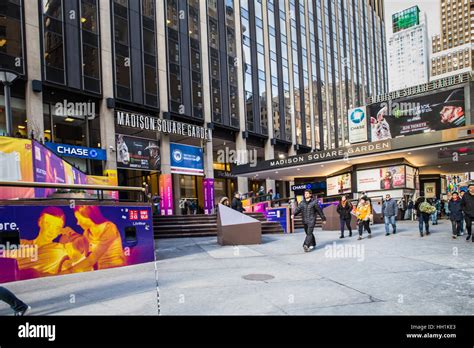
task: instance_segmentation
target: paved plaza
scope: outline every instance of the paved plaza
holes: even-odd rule
[[[296,315],[300,314],[321,315],[381,315],[385,314],[404,315],[438,315],[474,314],[474,243],[461,239],[451,240],[449,221],[440,221],[440,225],[432,226],[432,235],[419,238],[416,222],[399,222],[399,233],[386,237],[382,225],[373,226],[373,238],[357,241],[357,236],[340,240],[338,232],[316,231],[318,248],[310,253],[302,253],[303,232],[285,235],[264,235],[262,245],[219,247],[215,237],[203,238],[166,239],[156,241],[161,315],[236,315],[243,314]],[[154,262],[140,265],[103,271],[29,280],[5,285],[33,307],[32,315],[157,315],[158,309]],[[0,302],[0,315],[11,315],[11,311]]]

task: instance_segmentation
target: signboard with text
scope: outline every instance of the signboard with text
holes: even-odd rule
[[[359,107],[348,110],[348,127],[349,143],[353,144],[354,143],[364,142],[368,140],[368,134],[367,119],[366,106],[362,107]]]
[[[160,170],[160,153],[158,143],[156,140],[152,140],[124,135],[120,134],[116,134],[117,156],[117,168],[124,169],[145,170],[149,171],[154,170]]]
[[[183,144],[175,143],[170,143],[170,155],[171,173],[179,174],[198,175],[204,175],[203,159],[203,155],[202,148]]]

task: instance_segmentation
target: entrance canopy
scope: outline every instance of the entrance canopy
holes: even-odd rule
[[[439,174],[474,171],[474,126],[460,128],[422,134],[414,136],[397,138],[371,143],[357,144],[333,150],[327,150],[292,156],[286,158],[262,161],[253,166],[247,164],[234,167],[232,174],[255,179],[293,180],[299,177],[305,177],[328,176],[351,165],[373,163],[394,159],[404,158],[409,162],[420,169],[420,174]]]

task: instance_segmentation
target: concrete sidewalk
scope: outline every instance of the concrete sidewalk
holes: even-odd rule
[[[32,306],[31,315],[158,315],[158,309],[154,262],[144,264],[94,272],[90,272],[44,278],[1,284],[12,291],[22,300]],[[0,301],[0,315],[12,315],[10,308]]]
[[[420,239],[416,222],[399,222],[399,233],[385,237],[382,225],[373,226],[373,238],[357,241],[356,232],[352,238],[338,239],[339,233],[316,231],[318,248],[308,254],[302,251],[304,232],[286,235],[264,235],[262,245],[231,247],[218,246],[215,237],[158,240],[157,245],[158,271],[161,313],[167,315],[274,314],[369,315],[373,314],[436,315],[474,314],[474,243],[465,241],[464,237],[452,241],[449,221],[440,221],[439,225],[431,227],[433,234]],[[156,315],[158,310],[154,263],[101,271],[37,279],[4,284],[34,308],[30,315]],[[11,315],[11,310],[0,301],[0,315]]]
[[[441,315],[474,314],[474,243],[465,241],[464,237],[452,241],[450,222],[445,220],[431,227],[432,235],[423,238],[419,237],[417,222],[399,222],[399,232],[395,235],[385,236],[384,225],[373,226],[373,238],[357,241],[356,232],[352,238],[338,239],[339,232],[316,231],[317,249],[309,253],[303,253],[302,244],[305,236],[303,232],[287,235],[264,235],[262,245],[233,247],[217,245],[216,238],[195,238],[158,240],[157,247],[161,308],[161,313],[171,315],[210,314],[215,315],[258,314],[371,315],[423,315]]]

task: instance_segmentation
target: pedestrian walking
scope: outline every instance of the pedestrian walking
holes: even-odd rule
[[[352,233],[351,222],[353,206],[352,205],[347,199],[346,195],[342,195],[338,205],[337,208],[337,213],[339,214],[340,220],[340,229],[341,233],[339,238],[344,238],[344,231],[346,225],[349,232],[349,237],[352,237]]]
[[[432,225],[437,225],[438,223],[438,217],[439,203],[439,199],[432,199],[431,201],[431,205],[435,207],[435,209],[431,215],[431,219]]]
[[[242,212],[246,211],[245,210],[241,201],[240,195],[237,191],[234,195],[234,197],[232,200],[231,204],[231,208],[242,213]]]
[[[463,219],[463,215],[461,201],[457,192],[453,192],[452,197],[448,203],[450,212],[451,212],[450,217],[451,222],[452,226],[452,238],[455,239],[459,236],[461,235],[461,222]]]
[[[408,203],[407,204],[407,209],[405,219],[409,220],[413,220],[413,212],[414,204],[412,199],[409,199]]]
[[[464,233],[464,222],[465,224],[464,211],[463,213],[463,219],[461,221],[461,237]],[[462,201],[463,197],[465,193],[465,191],[463,190],[461,190],[459,196],[459,197],[462,203]]]
[[[400,220],[404,220],[405,218],[405,213],[407,209],[407,205],[405,200],[403,197],[398,203],[398,209],[399,209],[401,213],[400,216]]]
[[[393,230],[393,234],[396,234],[396,217],[398,212],[398,208],[397,204],[395,200],[391,198],[390,194],[386,194],[384,204],[383,202],[382,209],[382,215],[384,219],[385,228],[386,236],[390,235],[389,230],[389,225],[392,225]]]
[[[419,222],[419,232],[421,237],[423,237],[424,236],[423,231],[423,224],[425,228],[426,235],[430,235],[429,228],[429,222],[430,216],[435,208],[428,203],[425,199],[424,197],[419,197],[416,202],[415,205],[415,209],[417,218]]]
[[[304,190],[304,198],[299,204],[294,211],[292,218],[297,215],[301,213],[304,226],[304,230],[306,234],[306,237],[303,246],[304,251],[307,252],[315,248],[316,246],[316,241],[313,232],[315,226],[316,220],[316,213],[322,218],[324,224],[326,222],[326,218],[316,199],[312,199],[312,190]]]
[[[472,223],[474,220],[474,182],[470,182],[468,186],[468,191],[463,195],[462,200],[462,209],[464,213],[464,220],[466,225],[467,235],[467,242],[471,238],[472,232]],[[474,236],[471,241],[474,242]]]
[[[358,240],[362,240],[363,230],[365,229],[368,234],[368,238],[371,238],[370,222],[372,215],[372,209],[371,205],[369,201],[361,197],[357,206],[355,214],[356,214],[358,221],[358,229],[359,235]]]
[[[0,286],[0,300],[8,304],[14,312],[15,317],[16,316],[23,316],[27,314],[31,309],[31,307],[26,304],[15,296],[11,291],[5,288]]]

